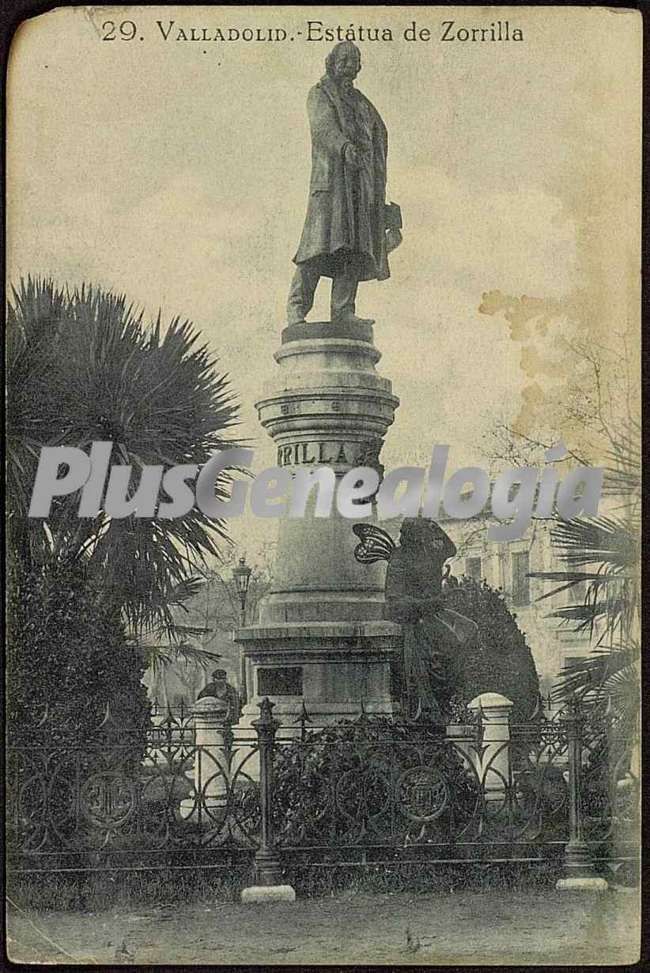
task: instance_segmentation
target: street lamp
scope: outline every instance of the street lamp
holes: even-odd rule
[[[237,591],[240,601],[240,626],[243,628],[245,624],[245,609],[250,580],[251,568],[246,564],[245,557],[242,556],[239,560],[238,564],[232,571]],[[246,661],[243,648],[242,646],[240,660],[240,685],[241,702],[244,706],[247,701]]]
[[[245,609],[250,580],[250,576],[252,572],[251,568],[246,564],[245,557],[241,556],[238,564],[232,571],[240,601],[240,623],[242,627],[245,625]]]

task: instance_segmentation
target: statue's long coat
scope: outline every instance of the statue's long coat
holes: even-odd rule
[[[359,280],[386,279],[390,275],[386,252],[385,193],[386,186],[387,130],[378,112],[366,97],[354,88],[355,109],[361,113],[370,137],[370,146],[365,167],[360,171],[345,164],[343,156],[344,144],[355,141],[354,132],[346,129],[346,121],[337,86],[326,76],[309,91],[307,103],[312,143],[312,166],[307,214],[299,247],[294,259],[297,264],[318,258],[318,267],[321,274],[331,277],[340,265],[340,256],[350,252],[355,254]]]

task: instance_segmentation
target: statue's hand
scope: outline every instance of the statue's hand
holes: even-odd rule
[[[386,232],[386,248],[388,253],[390,253],[396,249],[402,242],[402,235],[399,229],[388,228]]]
[[[403,227],[401,209],[398,204],[392,202],[388,204],[385,204],[385,225],[387,229],[401,230]]]
[[[402,221],[401,210],[398,204],[392,202],[385,205],[386,246],[388,254],[396,249],[402,242]]]

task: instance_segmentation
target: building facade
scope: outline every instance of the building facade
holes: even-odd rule
[[[577,633],[565,622],[549,616],[556,609],[572,602],[582,603],[585,594],[583,582],[556,596],[538,600],[559,585],[528,576],[529,572],[560,571],[564,567],[551,546],[552,521],[533,521],[525,535],[515,540],[500,542],[488,539],[487,534],[490,518],[482,517],[467,521],[443,520],[445,529],[456,545],[458,553],[451,564],[455,577],[469,576],[502,591],[508,607],[516,616],[519,627],[526,636],[534,658],[540,681],[540,690],[544,696],[549,693],[563,667],[572,660],[590,654],[589,633]]]

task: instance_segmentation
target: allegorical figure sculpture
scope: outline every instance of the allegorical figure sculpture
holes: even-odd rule
[[[361,68],[360,51],[354,44],[346,41],[336,45],[326,59],[326,74],[309,92],[307,104],[312,144],[312,165],[307,213],[299,247],[294,259],[297,266],[291,286],[288,302],[288,324],[302,323],[312,307],[320,276],[331,277],[331,318],[333,322],[373,323],[356,317],[355,308],[359,281],[387,279],[390,275],[387,256],[400,242],[401,214],[397,204],[386,205],[387,130],[377,110],[353,83]]]
[[[373,525],[357,524],[352,529],[362,541],[355,550],[355,557],[364,564],[383,559],[388,561],[385,589],[387,618],[403,625],[404,639],[403,674],[406,687],[408,715],[421,717],[435,723],[445,722],[446,705],[454,689],[455,650],[477,634],[477,626],[473,621],[445,607],[442,595],[444,563],[456,553],[455,545],[435,521],[424,518],[405,518],[401,526],[399,547],[385,531]]]

